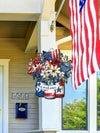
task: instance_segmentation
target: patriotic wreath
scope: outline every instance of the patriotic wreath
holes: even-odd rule
[[[41,85],[41,84],[45,83],[45,86],[50,86],[52,82],[52,85],[56,85],[54,84],[58,83],[62,84],[59,82],[65,83],[63,82],[67,82],[67,79],[70,77],[72,65],[72,61],[67,59],[69,58],[68,57],[63,55],[64,54],[60,53],[60,50],[56,49],[57,50],[47,51],[43,51],[43,52],[38,54],[38,57],[34,59],[32,58],[30,58],[30,61],[28,65],[28,74],[32,75],[33,79],[36,79],[36,88],[38,84],[40,87]],[[41,89],[38,88],[40,93],[41,91],[42,90],[43,94],[42,96],[44,96],[44,92],[43,89]],[[36,94],[39,96],[41,96],[41,94],[40,95]],[[42,87],[40,88],[43,88],[43,84]]]

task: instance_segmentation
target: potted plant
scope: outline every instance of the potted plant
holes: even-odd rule
[[[28,66],[28,74],[32,75],[33,79],[36,79],[36,95],[40,97],[51,98],[59,97],[63,97],[64,95],[64,83],[68,81],[66,80],[70,77],[72,65],[70,64],[72,64],[71,60],[68,60],[68,57],[63,55],[60,51],[56,49],[57,50],[49,51],[43,51],[42,53],[38,54],[38,57],[34,59],[32,58],[30,59],[31,61]]]

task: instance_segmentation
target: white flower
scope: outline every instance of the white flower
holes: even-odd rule
[[[62,57],[62,61],[65,62],[69,61],[68,60],[68,55],[67,57],[66,55]]]
[[[49,77],[48,76],[48,75],[47,71],[42,70],[41,72],[41,76],[43,76],[43,78]]]
[[[42,67],[46,70],[48,70],[50,67],[50,65],[48,61],[44,63],[46,64]]]
[[[33,64],[32,66],[32,67],[35,72],[36,68]]]
[[[35,67],[41,68],[42,66],[40,63],[35,65],[37,66]]]
[[[32,62],[29,62],[29,65],[32,65]]]
[[[59,75],[62,79],[64,76],[64,72],[60,72]]]
[[[53,77],[57,77],[57,73],[61,73],[60,72],[59,70],[61,69],[56,67],[58,66],[55,66],[51,65],[50,70],[47,71],[50,72],[50,73]]]

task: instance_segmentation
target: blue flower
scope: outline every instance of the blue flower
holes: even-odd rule
[[[71,70],[70,66],[68,66],[63,63],[60,65],[60,71],[65,73],[66,72],[70,71]]]
[[[53,76],[50,74],[49,73],[48,79],[53,80]]]
[[[41,78],[41,74],[40,71],[36,71],[38,72],[33,73],[32,77],[34,78],[32,79],[38,78],[40,81],[42,77]]]
[[[67,79],[69,76],[67,75],[70,75],[66,72],[65,71],[64,75]]]
[[[34,72],[32,76],[34,80],[36,76],[36,73],[35,74]]]
[[[49,52],[43,51],[44,59],[45,60],[52,60],[51,52]]]

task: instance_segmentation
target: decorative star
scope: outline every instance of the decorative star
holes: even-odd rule
[[[58,86],[57,92],[61,92],[61,90]]]

